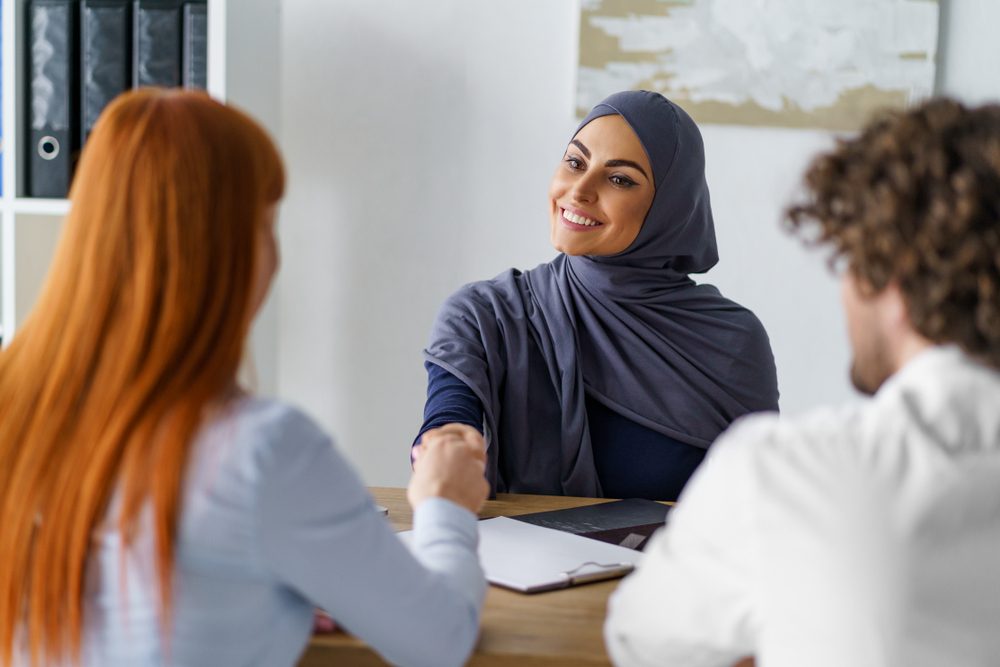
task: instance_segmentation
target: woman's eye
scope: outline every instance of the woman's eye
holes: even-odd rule
[[[614,175],[609,178],[613,184],[620,187],[631,187],[637,184],[636,182],[629,178],[624,176],[618,175]]]
[[[563,160],[569,168],[573,170],[577,170],[582,169],[583,165],[582,161],[578,158],[574,156],[568,156]]]

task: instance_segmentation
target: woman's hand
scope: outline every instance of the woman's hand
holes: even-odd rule
[[[450,423],[434,429],[430,429],[423,434],[419,442],[411,447],[411,467],[413,467],[420,456],[422,452],[422,446],[425,438],[438,436],[450,433],[455,433],[462,434],[467,440],[477,442],[485,453],[486,448],[485,441],[481,433],[476,429],[465,424],[455,423]]]
[[[319,608],[314,608],[314,617],[313,634],[329,634],[337,631],[338,627],[335,621],[323,610]]]
[[[421,444],[413,448],[414,470],[408,489],[408,500],[414,509],[428,497],[445,498],[475,513],[480,510],[489,493],[489,486],[484,477],[486,455],[483,437],[475,428],[460,424],[450,424],[424,432]]]

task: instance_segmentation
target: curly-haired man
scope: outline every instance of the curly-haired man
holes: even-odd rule
[[[759,416],[742,419],[720,438],[685,491],[667,527],[647,546],[645,562],[613,595],[605,631],[610,652],[618,665],[730,665],[742,659],[764,666],[987,666],[1000,660],[1000,314],[1000,104],[973,108],[939,98],[912,110],[887,114],[813,163],[806,176],[806,196],[789,210],[789,227],[832,250],[831,263],[842,271],[842,293],[853,356],[851,379],[870,399],[840,408],[817,410],[797,418]]]

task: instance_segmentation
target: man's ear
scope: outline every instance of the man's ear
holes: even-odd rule
[[[910,316],[908,304],[898,283],[893,281],[876,297],[879,301],[878,308],[883,330],[892,351],[896,358],[895,365],[897,371],[910,359],[924,349],[934,344],[932,341],[924,337],[914,326]]]
[[[850,275],[850,279],[853,284],[857,294],[865,301],[877,299],[881,292],[877,289],[864,277],[859,275],[851,270]]]
[[[884,323],[894,330],[905,329],[911,331],[913,330],[907,305],[897,281],[890,281],[886,286],[876,297],[879,301]]]

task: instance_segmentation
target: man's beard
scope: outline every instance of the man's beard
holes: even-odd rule
[[[871,345],[867,350],[860,353],[856,350],[852,359],[850,371],[850,378],[853,385],[857,390],[866,395],[874,395],[882,385],[893,373],[888,347],[884,338],[878,336],[871,341]]]
[[[876,393],[878,386],[872,386],[870,382],[862,373],[859,369],[856,358],[851,364],[850,373],[851,382],[855,389],[865,395],[869,396]]]

